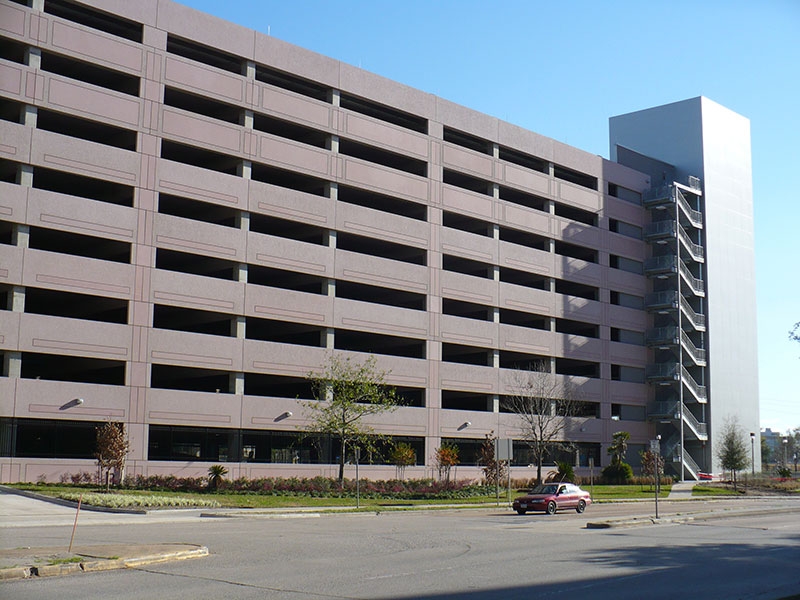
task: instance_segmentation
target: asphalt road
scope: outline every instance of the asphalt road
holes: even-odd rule
[[[603,530],[585,529],[587,521],[610,517],[652,514],[652,504],[592,505],[583,516],[571,513],[517,515],[507,509],[333,515],[299,518],[200,518],[197,512],[161,513],[151,516],[82,514],[76,538],[81,544],[181,542],[206,545],[212,553],[209,557],[128,570],[0,583],[0,597],[19,599],[77,598],[158,599],[263,598],[274,599],[399,598],[491,600],[515,598],[670,599],[677,597],[777,599],[800,593],[800,512],[752,515],[686,523]],[[52,518],[48,524],[36,526],[20,517],[10,522],[5,516],[0,526],[1,547],[57,545],[69,539],[72,522]],[[662,514],[750,506],[786,505],[785,500],[737,501],[718,503],[662,503]]]

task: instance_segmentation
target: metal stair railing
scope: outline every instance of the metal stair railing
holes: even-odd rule
[[[678,409],[678,401],[658,401],[653,403],[651,412],[648,416],[654,419],[667,418],[672,421],[673,420],[678,420],[680,412]]]
[[[683,227],[679,225],[678,228],[678,237],[689,251],[696,262],[704,262],[704,247],[694,242],[690,237]]]
[[[668,307],[674,309],[678,307],[678,292],[674,290],[668,290],[670,291],[652,292],[645,295],[645,305],[647,308],[660,307]]]
[[[680,189],[674,186],[675,196],[677,203],[689,219],[692,224],[697,228],[703,228],[703,217],[702,213],[696,210],[691,207]]]
[[[664,272],[677,272],[678,268],[677,263],[677,257],[673,255],[665,255],[645,259],[644,264],[644,269],[646,273],[653,271]]]
[[[699,480],[699,474],[701,470],[700,466],[697,464],[688,452],[684,452],[683,457],[684,467],[686,467],[690,474],[695,480]]]
[[[671,220],[665,220],[661,221],[657,221],[646,224],[644,230],[644,236],[646,239],[651,237],[660,236],[676,237],[677,231],[675,221]]]
[[[704,281],[695,277],[691,272],[686,264],[681,260],[679,263],[679,269],[681,274],[690,286],[695,295],[701,296],[705,296],[705,290]]]
[[[696,330],[705,330],[706,324],[706,318],[704,314],[696,313],[686,299],[681,299],[680,306],[683,313],[690,321]]]
[[[708,438],[707,431],[707,424],[699,422],[691,411],[684,407],[684,409],[682,413],[684,420],[694,432],[698,439],[704,440]]]
[[[673,345],[678,344],[678,328],[675,326],[670,326],[666,327],[650,328],[646,333],[646,343],[650,345],[666,344]]]
[[[681,331],[681,340],[684,347],[689,353],[696,364],[704,366],[706,363],[706,350],[698,348],[695,345],[685,332]]]
[[[685,367],[681,366],[682,381],[693,394],[699,403],[707,403],[707,392],[706,387],[697,383]]]

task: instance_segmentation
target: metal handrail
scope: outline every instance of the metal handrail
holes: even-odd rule
[[[688,452],[683,452],[683,460],[685,467],[686,465],[695,477],[701,470],[700,466],[697,464]]]
[[[696,295],[705,295],[705,290],[704,281],[695,277],[691,272],[688,267],[683,261],[679,261],[679,266],[680,272],[684,277],[692,288]]]
[[[673,255],[665,255],[645,259],[644,264],[644,271],[663,270],[677,271],[677,257]]]
[[[671,362],[669,363],[661,363],[646,365],[645,368],[645,373],[647,378],[661,378],[678,380],[678,363]]]
[[[667,327],[660,327],[648,329],[645,336],[646,340],[646,343],[665,343],[676,344],[678,341],[678,328],[674,326],[669,326]]]
[[[700,261],[704,261],[704,250],[703,246],[694,242],[689,236],[683,227],[679,225],[678,228],[678,236],[684,244],[689,250],[695,260]]]
[[[662,221],[657,221],[646,224],[644,231],[645,238],[656,235],[666,234],[672,237],[676,236],[676,223],[672,220],[664,220]]]
[[[699,422],[692,412],[684,407],[683,413],[683,417],[686,422],[693,428],[698,435],[698,437],[702,436],[707,438],[707,424]]]
[[[697,383],[685,367],[681,366],[681,370],[682,380],[691,391],[700,403],[707,403],[707,391],[706,387]]]
[[[667,305],[677,309],[678,303],[678,292],[674,290],[669,290],[667,291],[655,292],[649,293],[645,295],[645,306],[647,307]]]
[[[653,408],[651,411],[649,416],[658,418],[659,417],[668,417],[672,420],[677,420],[679,413],[677,401],[657,401],[653,403]]]
[[[685,331],[681,331],[681,340],[684,346],[689,352],[692,356],[696,363],[706,363],[706,349],[697,348]]]
[[[706,323],[706,316],[703,314],[695,312],[686,299],[682,299],[680,304],[682,310],[692,323],[696,330],[697,329],[701,328],[705,329]]]
[[[675,194],[678,204],[695,227],[699,228],[703,228],[703,216],[701,212],[691,207],[681,191],[681,190],[675,187]]]

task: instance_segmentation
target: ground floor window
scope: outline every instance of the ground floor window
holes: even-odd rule
[[[27,458],[58,458],[93,459],[96,447],[96,429],[103,423],[88,421],[71,421],[40,419],[0,418],[0,456]]]
[[[339,460],[339,441],[335,436],[308,434],[303,432],[193,427],[158,425],[150,425],[149,430],[149,460],[270,463],[281,464],[336,464]],[[392,450],[395,444],[405,443],[412,447],[418,465],[424,458],[424,439],[420,437],[390,436],[373,439],[371,444],[361,446],[360,464],[392,464]],[[353,448],[348,448],[347,461],[353,462]]]

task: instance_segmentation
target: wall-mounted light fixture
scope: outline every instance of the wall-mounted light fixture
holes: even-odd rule
[[[473,424],[469,421],[467,421],[463,423],[457,428],[459,432],[471,426]]]
[[[74,398],[66,403],[59,407],[59,410],[67,410],[74,407],[82,405],[84,402],[84,398]]]
[[[289,418],[293,416],[293,413],[290,411],[286,411],[281,414],[276,417],[275,417],[274,421],[276,422],[284,420]]]

